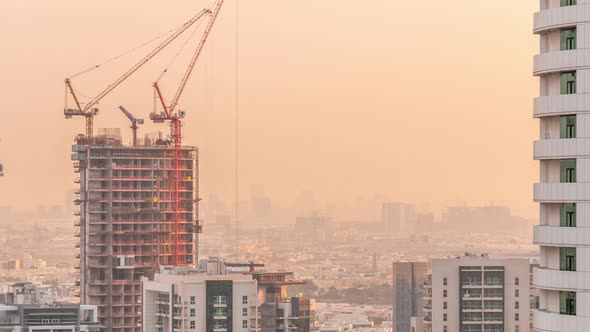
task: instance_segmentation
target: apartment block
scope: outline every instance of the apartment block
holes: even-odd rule
[[[143,310],[145,332],[199,331],[214,332],[223,332],[234,331],[238,332],[259,331],[259,322],[257,288],[257,284],[251,275],[237,274],[213,275],[188,273],[183,275],[173,271],[167,271],[166,273],[156,274],[154,281],[145,281],[143,291],[145,302]]]
[[[66,304],[47,306],[28,304],[8,304],[2,303],[0,306],[0,332],[88,332],[99,332],[99,327],[98,322],[97,307],[93,306]]]
[[[77,194],[76,230],[80,275],[80,303],[99,306],[98,315],[103,331],[132,332],[142,332],[142,294],[141,277],[153,278],[161,265],[192,265],[198,260],[198,233],[202,230],[198,220],[198,150],[194,147],[181,147],[179,167],[180,177],[176,183],[172,148],[164,139],[146,140],[140,145],[130,146],[123,145],[118,130],[102,130],[93,138],[78,137],[72,148],[72,158],[76,174]]]
[[[470,254],[463,257],[432,260],[427,278],[424,310],[425,314],[423,321],[425,332],[530,332],[530,263],[528,259],[512,258],[492,259],[484,255],[476,255]]]
[[[566,331],[571,332],[590,331],[590,266],[590,112],[590,56],[587,51],[590,46],[590,0],[541,0],[539,11],[534,14],[533,32],[539,36],[539,53],[534,58],[534,75],[539,78],[539,96],[534,100],[533,115],[540,122],[540,138],[534,142],[534,158],[540,162],[539,183],[534,185],[534,200],[540,204],[540,222],[534,231],[534,243],[540,246],[540,265],[534,272],[534,285],[540,292],[539,309],[533,313],[534,331]]]

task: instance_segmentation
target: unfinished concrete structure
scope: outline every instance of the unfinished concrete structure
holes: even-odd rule
[[[181,176],[178,189],[180,201],[175,203],[172,188],[174,173],[173,150],[168,141],[160,139],[151,140],[147,139],[138,146],[124,146],[117,130],[101,131],[92,140],[80,135],[71,149],[75,172],[79,174],[76,204],[80,206],[76,223],[80,262],[80,295],[82,304],[98,305],[100,323],[104,331],[141,332],[142,297],[141,277],[152,278],[161,265],[192,265],[198,260],[198,234],[202,230],[198,220],[198,150],[194,147],[181,147],[179,166]]]

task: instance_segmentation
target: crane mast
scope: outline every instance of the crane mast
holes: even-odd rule
[[[144,120],[143,119],[139,119],[137,118],[132,114],[124,107],[123,106],[119,106],[119,108],[130,121],[131,122],[132,136],[133,142],[132,140],[132,145],[136,147],[137,141],[137,133],[138,125],[142,125],[144,124]]]
[[[80,102],[72,85],[71,77],[65,78],[66,94],[66,105],[64,109],[64,114],[67,120],[73,116],[84,116],[86,119],[86,134],[87,138],[92,138],[93,134],[93,119],[98,113],[98,109],[93,107],[102,99],[106,96],[149,61],[179,36],[205,15],[211,13],[211,9],[203,9],[192,18],[181,26],[177,30],[143,58],[126,72],[115,80],[96,96],[82,107]],[[67,103],[67,93],[71,94],[77,108],[73,109],[68,108]],[[98,68],[100,65],[93,68]]]
[[[163,111],[159,113],[154,110],[150,115],[150,119],[156,123],[162,123],[166,121],[170,121],[170,137],[173,150],[172,169],[173,167],[173,178],[171,182],[172,191],[173,235],[173,265],[177,266],[182,264],[180,257],[181,251],[179,247],[181,242],[180,233],[181,210],[182,208],[182,198],[180,194],[181,180],[180,160],[181,156],[182,132],[182,127],[181,120],[186,114],[182,111],[176,111],[176,108],[205,45],[223,4],[225,0],[218,0],[212,12],[211,17],[205,29],[193,56],[186,70],[173,99],[167,106],[157,81],[153,85],[156,97],[160,101]],[[198,221],[196,221],[195,229],[200,232],[202,228]]]

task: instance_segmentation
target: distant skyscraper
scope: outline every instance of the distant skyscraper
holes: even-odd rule
[[[392,309],[393,331],[406,332],[410,332],[412,317],[423,317],[423,311],[424,284],[426,280],[427,272],[427,262],[393,262],[393,305]]]
[[[414,231],[416,214],[415,216],[415,207],[414,205],[399,203],[384,203],[382,206],[382,210],[381,219],[384,229],[391,234],[402,233],[410,233]]]
[[[430,272],[426,284],[424,328],[424,332],[484,332],[488,331],[517,332],[530,332],[530,263],[528,259],[491,259],[486,256],[469,255],[465,257],[450,259],[436,259],[431,261]]]
[[[534,284],[540,291],[540,310],[534,312],[534,331],[562,331],[573,332],[590,331],[590,148],[590,54],[588,50],[590,46],[590,2],[586,0],[541,0],[540,11],[534,14],[534,33],[540,36],[540,53],[534,57],[534,75],[539,77],[540,87],[539,97],[534,100],[534,117],[540,119],[540,139],[534,142],[534,158],[540,161],[540,180],[534,187],[534,200],[540,204],[540,224],[534,228],[534,243],[540,246],[540,265],[534,272]]]
[[[251,189],[251,201],[250,201],[252,216],[255,222],[267,222],[271,220],[272,214],[272,203],[270,199],[265,194],[263,185],[253,185]]]

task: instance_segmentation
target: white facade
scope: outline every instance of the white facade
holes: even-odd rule
[[[420,323],[424,324],[424,329],[415,331],[438,332],[530,332],[530,263],[528,259],[491,259],[484,256],[470,256],[448,259],[436,259],[431,261],[431,269],[426,284],[426,292],[424,304],[425,317]]]
[[[534,14],[534,33],[540,35],[540,52],[534,59],[534,75],[540,78],[539,97],[534,100],[534,117],[540,119],[540,137],[534,144],[534,158],[540,161],[540,180],[534,187],[534,200],[540,204],[540,224],[534,229],[534,242],[540,246],[540,266],[534,272],[533,283],[540,293],[539,309],[533,313],[533,330],[541,332],[558,331],[576,332],[590,331],[590,22],[590,0],[540,0],[540,11]]]
[[[144,332],[177,332],[204,331],[225,332],[229,331],[242,332],[259,331],[257,282],[249,275],[217,275],[195,274],[182,275],[170,274],[156,274],[154,281],[143,280],[143,308]],[[213,288],[217,291],[221,291],[220,295],[211,293]],[[218,283],[212,287],[213,283]]]

